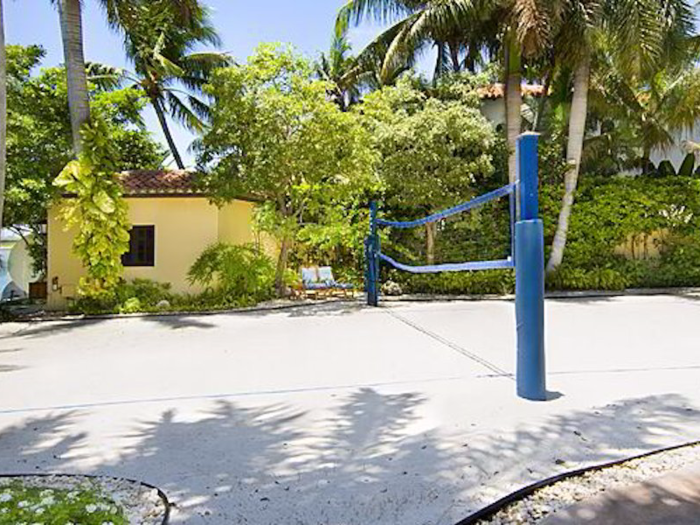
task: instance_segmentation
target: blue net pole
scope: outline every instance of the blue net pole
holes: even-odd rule
[[[516,306],[517,341],[517,393],[520,397],[531,400],[546,400],[544,332],[544,245],[542,221],[538,217],[538,134],[527,133],[520,136],[518,140],[518,171],[520,206],[520,216],[515,228]]]
[[[366,241],[367,277],[367,301],[369,306],[378,306],[379,288],[379,239],[377,229],[377,202],[373,200],[370,204],[370,232]]]

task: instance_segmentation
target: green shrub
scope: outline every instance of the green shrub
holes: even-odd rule
[[[404,293],[421,293],[447,295],[463,294],[468,295],[504,295],[513,293],[515,286],[514,272],[510,270],[494,270],[474,272],[449,272],[438,274],[412,274],[393,270],[383,274],[382,281],[391,280],[397,282],[401,287]]]
[[[246,306],[271,298],[274,294],[275,265],[270,258],[254,246],[250,245],[232,245],[224,243],[217,243],[205,249],[192,266],[188,274],[188,279],[191,283],[203,285],[207,289],[200,297],[203,302],[235,306]]]
[[[134,313],[155,310],[158,303],[163,300],[172,301],[173,295],[170,291],[171,284],[167,283],[161,283],[148,279],[137,279],[129,282],[122,281],[109,293],[104,293],[98,297],[81,295],[70,307],[70,311],[83,314],[126,313]]]
[[[618,290],[626,288],[700,286],[700,270],[697,263],[700,252],[700,236],[696,233],[700,225],[700,181],[685,177],[670,176],[656,178],[642,177],[584,178],[576,196],[563,264],[554,274],[548,276],[547,284],[550,289],[591,289]],[[660,244],[660,257],[646,260],[629,260],[615,253],[615,249],[635,236],[651,234],[662,230],[668,233]],[[544,186],[541,192],[541,210],[545,226],[545,243],[548,249],[556,227],[562,191],[559,186]]]
[[[122,282],[118,287],[115,294],[117,303],[125,307],[128,301],[132,299],[137,299],[140,305],[144,308],[150,308],[154,307],[161,301],[165,300],[170,301],[172,296],[170,283],[162,283],[147,279],[138,278],[128,282]],[[132,301],[132,305],[136,304]]]

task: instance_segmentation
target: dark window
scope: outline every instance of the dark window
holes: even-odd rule
[[[155,226],[133,226],[130,232],[130,236],[129,251],[122,255],[122,262],[124,266],[154,266],[155,241],[154,230]]]

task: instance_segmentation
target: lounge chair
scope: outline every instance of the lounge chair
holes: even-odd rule
[[[318,268],[314,267],[301,268],[301,284],[297,291],[298,291],[300,296],[308,296],[313,295],[318,297],[324,292],[330,292],[331,286],[324,281],[320,279]]]
[[[348,292],[350,292],[351,296],[354,296],[354,285],[347,283],[341,283],[335,280],[331,267],[326,266],[318,268],[318,272],[319,280],[326,284],[332,292],[342,292],[344,297],[348,297]]]

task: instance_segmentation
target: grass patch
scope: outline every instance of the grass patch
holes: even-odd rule
[[[17,525],[25,524],[64,525],[70,524],[81,525],[127,525],[128,522],[123,509],[109,497],[93,487],[81,486],[70,489],[57,489],[28,486],[20,481],[13,481],[8,484],[0,487],[0,524]]]

